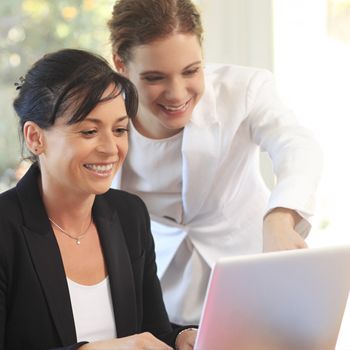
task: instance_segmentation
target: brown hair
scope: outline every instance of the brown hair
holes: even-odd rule
[[[112,17],[108,22],[108,26],[110,30],[110,37],[113,53],[117,53],[125,65],[132,58],[131,51],[133,47],[140,45],[147,44],[160,38],[163,38],[173,33],[183,33],[196,35],[201,45],[203,30],[200,15],[193,3],[189,0],[120,0],[115,3],[113,10]]]

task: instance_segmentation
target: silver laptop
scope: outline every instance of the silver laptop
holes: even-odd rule
[[[350,245],[340,247],[315,248],[250,255],[223,259],[217,262],[212,271],[194,350],[334,350],[350,288]]]

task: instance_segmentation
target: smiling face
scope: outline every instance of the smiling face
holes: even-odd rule
[[[148,44],[134,47],[132,51],[132,58],[126,65],[122,67],[115,57],[115,65],[123,73],[136,85],[139,95],[139,107],[135,125],[139,132],[150,138],[166,138],[178,133],[189,122],[194,108],[202,96],[204,89],[202,50],[196,35],[176,33]]]
[[[57,193],[77,196],[81,195],[86,196],[104,193],[109,189],[113,178],[125,159],[128,147],[127,131],[128,127],[128,120],[123,99],[120,95],[112,99],[101,102],[80,122],[68,125],[69,115],[58,118],[52,127],[41,131],[43,135],[43,147],[39,158],[41,170],[43,191],[56,191]],[[102,97],[106,96],[113,90],[113,86],[109,86]]]

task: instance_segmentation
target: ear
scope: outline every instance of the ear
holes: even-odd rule
[[[24,139],[28,148],[32,153],[36,155],[40,155],[44,150],[45,143],[44,142],[44,133],[42,128],[41,128],[35,123],[31,121],[27,121],[24,125],[23,130]]]
[[[117,54],[113,54],[113,59],[114,65],[116,69],[118,72],[119,73],[125,76],[127,76],[127,71],[126,66],[124,62],[121,57]]]

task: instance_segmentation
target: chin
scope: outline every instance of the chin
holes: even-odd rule
[[[165,123],[166,127],[170,129],[175,130],[183,129],[189,122],[191,118],[191,116],[185,116],[181,118],[180,118],[177,120],[175,120]]]
[[[100,195],[106,193],[111,187],[112,181],[111,181],[107,183],[109,184],[97,186],[96,185],[91,187],[91,193],[95,195]]]
[[[102,195],[107,192],[109,192],[107,191],[111,188],[109,186],[108,188],[102,189],[96,189],[93,194],[96,195]]]

